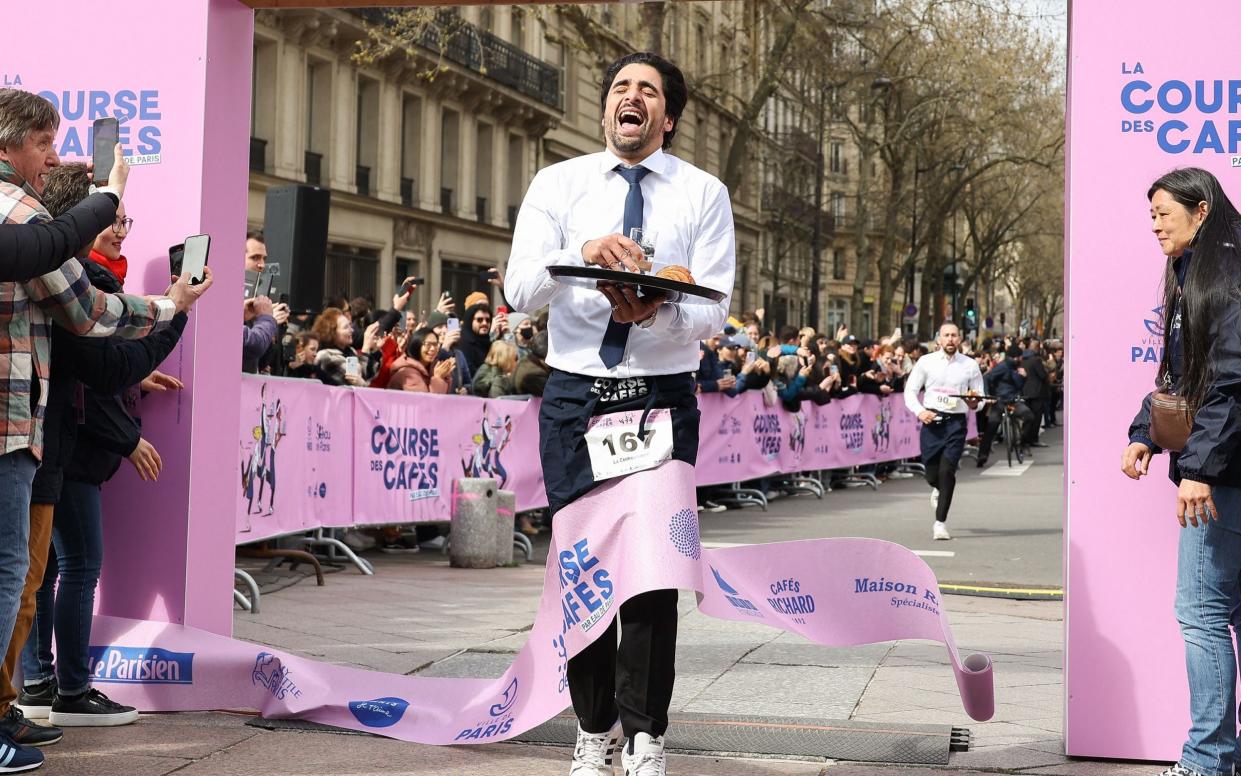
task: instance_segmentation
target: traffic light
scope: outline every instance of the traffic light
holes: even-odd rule
[[[978,314],[975,305],[974,298],[967,299],[966,309],[964,315],[964,330],[967,334],[978,330]]]

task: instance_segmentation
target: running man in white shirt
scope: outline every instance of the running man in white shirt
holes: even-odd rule
[[[932,489],[932,502],[936,510],[932,535],[935,540],[951,540],[946,523],[956,484],[956,471],[966,443],[968,412],[978,409],[978,400],[957,398],[964,394],[983,394],[984,384],[980,370],[975,360],[959,352],[961,339],[958,327],[952,323],[944,323],[940,328],[937,340],[940,349],[926,355],[917,361],[907,381],[904,396],[907,408],[918,416],[923,425],[920,432],[921,457],[926,470],[926,479]],[[920,401],[919,394],[925,390],[925,394]]]
[[[552,514],[611,477],[605,453],[589,453],[584,437],[590,417],[609,413],[644,434],[649,410],[668,407],[671,415],[653,439],[672,437],[663,457],[696,463],[699,418],[693,375],[699,360],[699,341],[721,331],[729,306],[728,296],[716,304],[669,303],[661,296],[639,297],[631,288],[591,288],[558,284],[548,273],[549,266],[568,265],[634,269],[643,251],[628,235],[634,226],[656,233],[654,262],[687,266],[699,285],[731,293],[735,267],[734,227],[727,189],[714,177],[667,153],[688,97],[680,69],[657,55],[639,52],[616,61],[604,75],[601,104],[606,150],[553,165],[539,172],[530,185],[517,220],[504,292],[517,311],[532,312],[550,303],[548,364],[552,367],[540,411],[541,463]],[[618,648],[616,622],[567,664],[569,690],[579,725],[571,776],[613,776],[613,755],[628,737],[621,757],[625,776],[664,776],[664,740],[673,686],[677,622],[677,590],[659,590],[633,597],[619,608],[621,640]]]

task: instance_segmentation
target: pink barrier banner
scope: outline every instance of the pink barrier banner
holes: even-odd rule
[[[539,455],[538,402],[329,387],[313,381],[244,376],[242,382],[242,414],[239,442],[236,542],[243,543],[318,527],[444,521],[453,515],[452,482],[461,477],[493,477],[503,489],[515,491],[519,511],[547,506]],[[804,401],[797,413],[766,405],[760,392],[746,392],[734,398],[715,393],[698,396],[702,416],[696,481],[699,486],[740,482],[781,473],[844,468],[919,456],[919,421],[905,408],[902,396],[857,395],[819,406]],[[971,416],[969,436],[977,433]]]
[[[462,477],[492,477],[502,490],[520,489],[520,503],[545,505],[539,468],[537,422],[537,404],[526,401],[495,400],[365,389],[355,391],[353,468],[354,482],[353,522],[360,524],[399,523],[448,520],[452,513],[453,481]],[[523,430],[523,442],[515,444],[515,431]]]
[[[904,406],[902,394],[886,396],[856,395],[820,406],[804,401],[797,413],[790,413],[781,406],[767,407],[760,392],[745,392],[734,398],[715,393],[698,397],[701,412],[700,449],[696,474],[699,486],[739,482],[778,473],[843,468],[916,457],[920,454],[919,422]],[[970,436],[974,436],[976,425],[970,417]]]
[[[824,539],[706,550],[700,544],[692,467],[676,461],[614,481],[558,512],[540,605],[528,640],[509,669],[498,679],[455,679],[410,677],[322,663],[182,626],[97,616],[91,649],[93,682],[119,701],[154,711],[253,707],[269,718],[299,718],[426,744],[488,743],[509,739],[553,717],[568,705],[566,662],[604,632],[624,601],[644,592],[660,589],[694,590],[702,613],[728,620],[761,623],[800,634],[822,645],[845,646],[903,639],[926,639],[946,646],[965,710],[974,720],[989,720],[994,710],[991,660],[982,654],[959,658],[934,575],[922,560],[899,545],[871,539]]]
[[[309,391],[304,380],[254,377],[241,380],[241,420],[236,509],[238,542],[248,542],[319,527],[353,524],[353,471],[341,462],[350,454],[354,398],[349,390],[314,384]]]

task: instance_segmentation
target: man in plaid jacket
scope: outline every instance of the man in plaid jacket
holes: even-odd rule
[[[90,286],[80,262],[72,258],[55,271],[23,283],[0,283],[0,645],[24,644],[33,614],[34,594],[41,582],[51,528],[52,510],[31,510],[31,484],[42,453],[42,421],[48,390],[51,326],[58,325],[78,336],[141,338],[179,312],[188,310],[210,284],[209,272],[205,282],[192,288],[184,277],[170,289],[166,298],[104,293]],[[51,220],[40,200],[45,172],[59,163],[54,141],[60,118],[50,102],[30,92],[0,88],[0,221],[15,224]],[[41,728],[26,724],[16,706],[0,697],[0,747],[8,747],[13,759],[33,768],[42,763],[42,754],[28,745],[53,743],[60,736],[48,737]],[[122,196],[128,169],[118,149],[118,162],[104,191]]]

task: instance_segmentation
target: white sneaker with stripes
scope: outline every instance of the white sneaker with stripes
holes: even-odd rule
[[[620,750],[624,737],[619,718],[608,732],[599,734],[586,733],[578,724],[578,736],[570,771],[570,776],[614,776],[614,762],[616,753]]]

